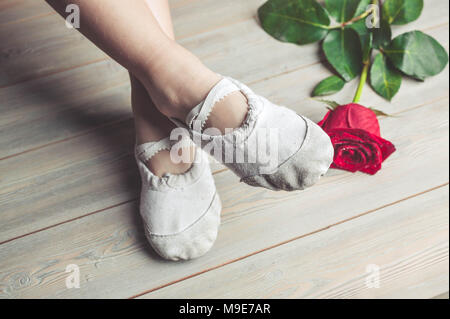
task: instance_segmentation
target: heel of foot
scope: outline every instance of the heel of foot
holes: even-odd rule
[[[205,100],[191,110],[186,119],[186,124],[189,128],[201,133],[205,127],[210,128],[217,128],[220,132],[219,136],[224,133],[226,128],[236,128],[240,126],[244,120],[246,116],[248,108],[248,104],[244,95],[240,92],[240,88],[227,78],[222,78],[212,89]]]

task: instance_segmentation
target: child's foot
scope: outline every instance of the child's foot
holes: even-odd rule
[[[142,81],[158,109],[167,117],[178,120],[177,124],[187,126],[197,145],[208,145],[210,153],[226,165],[245,182],[251,185],[277,190],[296,190],[311,186],[327,171],[332,162],[334,151],[329,137],[316,124],[286,108],[277,106],[264,98],[255,94],[247,87],[239,82],[229,78],[224,79],[209,69],[188,51],[173,42],[152,57],[152,61],[144,69]],[[209,127],[217,130],[202,130]],[[195,109],[191,108],[203,100]],[[242,160],[243,153],[247,159]]]
[[[260,186],[274,190],[285,190],[289,191],[303,189],[316,183],[327,171],[332,162],[334,150],[329,137],[321,128],[308,119],[284,107],[277,106],[266,99],[253,93],[250,89],[241,83],[230,78],[224,78],[211,89],[204,102],[196,107],[187,115],[185,123],[175,120],[177,124],[188,128],[195,143],[201,146],[218,160],[226,165],[246,183],[253,186]],[[216,113],[217,102],[233,107],[240,102],[229,103],[229,98],[232,94],[238,99],[237,93],[243,95],[246,100],[245,107],[248,111],[242,125],[231,126],[226,134],[212,128],[223,118]],[[242,122],[240,118],[242,112],[235,117],[235,123]],[[224,112],[223,107],[217,111]]]
[[[167,161],[159,165],[153,160],[160,154],[168,154],[173,144],[168,137],[158,142],[145,143],[136,147],[136,158],[141,176],[142,186],[140,205],[140,212],[144,222],[145,232],[150,243],[159,255],[166,259],[175,260],[186,260],[199,257],[207,252],[212,246],[217,236],[220,221],[221,203],[215,188],[214,180],[211,173],[207,156],[200,149],[193,146],[192,142],[187,147],[193,151],[193,162],[188,170],[179,174],[166,173],[159,177],[148,167],[163,167],[167,171]],[[157,160],[163,160],[166,155]]]
[[[186,172],[190,169],[194,160],[195,152],[195,146],[190,146],[182,151],[185,153],[190,155],[190,157],[187,161],[183,161],[178,163],[174,163],[171,159],[170,150],[163,150],[154,155],[154,156],[145,163],[148,168],[152,173],[158,177],[162,177],[167,174],[178,175],[184,174]]]
[[[222,78],[222,77],[208,68],[195,56],[174,41],[169,41],[157,52],[153,53],[148,63],[141,66],[142,74],[140,79],[141,81],[158,110],[168,118],[185,119],[188,114],[194,105],[205,99],[211,90]],[[246,97],[239,92],[235,92],[227,96],[227,101],[218,101],[213,114],[209,117],[210,125],[215,127],[222,131],[226,128],[235,128],[240,126],[245,118],[248,109]]]

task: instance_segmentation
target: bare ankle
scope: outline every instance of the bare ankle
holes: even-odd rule
[[[217,103],[213,108],[209,116],[205,126],[207,128],[215,128],[219,130],[222,134],[225,134],[227,130],[232,130],[241,127],[247,115],[248,111],[248,102],[245,96],[240,92],[234,92],[222,100]]]
[[[148,65],[145,78],[142,81],[159,111],[166,116],[184,120],[190,110],[203,100],[207,95],[213,86],[220,80],[220,76],[210,70],[196,57],[188,51],[174,42],[165,48],[164,54],[153,55],[153,61]]]
[[[189,161],[185,162],[178,163],[174,163],[171,159],[170,151],[166,150],[160,152],[150,159],[146,164],[147,166],[154,175],[161,177],[168,173],[174,175],[178,175],[183,174],[188,171],[191,167],[194,159],[195,149],[193,146],[190,151],[191,158]]]

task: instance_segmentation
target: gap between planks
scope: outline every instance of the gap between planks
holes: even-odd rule
[[[64,142],[82,136],[99,129],[112,125],[127,121],[132,119],[132,117],[127,117],[122,119],[104,123],[98,126],[65,138],[40,145],[21,152],[16,153],[0,158],[0,161],[4,160],[30,152],[44,148],[48,146]],[[307,64],[265,77],[247,83],[248,85],[252,85],[289,74],[317,65],[323,62],[321,58],[319,61]],[[91,62],[88,62],[62,70],[57,71],[21,81],[4,86],[0,86],[0,89],[15,85],[21,83],[65,72],[97,63],[109,60],[109,57],[102,59],[98,59]],[[432,30],[449,24],[447,23],[431,26],[433,27],[424,28],[423,31]],[[415,108],[446,98],[448,96],[443,96],[436,99],[417,106]],[[129,80],[113,85],[117,87],[127,84]],[[402,112],[397,112],[395,114],[399,114]]]
[[[282,239],[278,241],[268,243],[265,245],[259,245],[261,246],[255,249],[257,250],[262,249],[262,248],[276,244],[280,241],[281,241],[297,236],[298,234],[297,232],[293,232],[290,236],[287,236]],[[319,225],[318,226],[314,228],[316,229],[327,226],[327,224],[330,224],[338,222],[343,219],[353,217],[354,212],[353,214],[347,214],[347,216],[340,218],[334,218],[333,221],[328,222],[330,223],[323,223]],[[364,209],[364,204],[362,208],[361,206],[361,211],[378,208],[377,207],[377,206],[386,205],[390,203],[390,202],[397,201],[398,197],[394,196],[390,196],[390,200],[386,202],[383,203],[385,204],[380,204],[367,209]],[[409,193],[404,193],[402,197],[406,197],[423,191],[423,187],[422,189],[416,187],[415,190],[408,194]],[[424,188],[427,189],[433,187],[437,184],[443,184],[448,181],[448,177],[447,179],[446,176],[444,180],[440,179],[440,182],[439,182],[435,184],[429,184]],[[138,292],[141,291],[145,290],[146,288],[141,285],[140,289],[129,294],[129,295],[133,295]],[[339,176],[345,177],[345,179],[351,178],[351,176],[343,174]],[[302,233],[307,233],[311,231],[311,229],[304,229],[306,230]],[[442,104],[440,108],[441,109],[446,109],[444,104]],[[253,250],[249,247],[248,247],[247,252]],[[420,119],[420,117],[416,116],[415,119]],[[181,274],[178,278],[181,277],[185,277]],[[446,125],[447,129],[446,131],[448,132],[448,125]],[[235,256],[234,258],[241,257],[239,256]],[[192,268],[193,271],[191,273],[196,271]],[[416,113],[417,115],[417,112],[413,112],[411,113]],[[206,265],[204,268],[208,268]],[[231,258],[229,259],[234,259],[230,256]],[[165,283],[159,283],[161,284],[159,285],[163,284]],[[412,132],[410,132],[409,137],[411,133]],[[418,113],[421,114],[422,116],[422,113]],[[210,267],[213,266],[212,264]],[[175,279],[174,277],[172,280]],[[217,262],[220,263],[220,261]],[[126,297],[128,296],[123,296]]]
[[[9,84],[0,86],[0,89],[9,87],[11,86],[49,76],[74,69],[85,66],[108,60],[110,59],[107,55],[106,57],[90,61],[84,62],[84,63],[67,68],[65,68],[46,73],[41,74],[36,76],[32,76],[9,83]],[[177,41],[188,39],[192,37],[208,33],[227,27],[255,19],[254,15],[246,18],[235,21],[231,23],[226,23],[210,28],[190,34],[183,35],[176,38]],[[274,75],[275,76],[287,74],[318,63],[321,63],[321,60],[316,62],[309,65],[303,66]],[[437,25],[432,26],[421,29],[422,31],[426,31],[441,27],[448,24],[448,22],[444,23]],[[272,77],[267,77],[262,79],[254,81],[251,84],[257,83],[271,78]],[[51,14],[44,14],[39,17],[46,17]],[[182,7],[182,5],[179,6],[171,7],[172,9]],[[31,19],[26,19],[23,21],[27,21]]]
[[[304,237],[309,235],[329,228],[345,222],[362,216],[368,214],[377,210],[388,206],[393,205],[399,202],[404,201],[421,194],[426,193],[435,189],[448,185],[448,183],[437,187],[409,197],[400,200],[390,204],[387,204],[381,207],[370,211],[342,221],[323,228],[305,235],[299,236],[298,238],[294,238],[261,250],[243,257],[239,258],[223,264],[206,270],[173,282],[157,288],[151,290],[150,292],[157,290],[188,278],[193,277],[205,272],[216,269],[231,263],[248,257],[266,250],[277,247],[284,244]],[[74,218],[70,220],[62,222],[58,224],[46,227],[40,230],[32,232],[35,233],[41,231],[66,223],[70,222],[74,220],[82,218],[110,208],[110,207],[95,211],[80,217]],[[112,206],[111,207],[114,207],[122,205],[128,202],[136,200],[137,199],[132,199],[132,200]],[[411,109],[415,109],[427,104],[429,103],[425,103],[414,107]],[[215,173],[218,173],[226,171],[226,169],[224,169]],[[294,70],[283,73],[290,73],[296,71]],[[272,77],[268,77],[268,78],[260,80],[258,81],[263,81]],[[18,238],[26,236],[32,233],[18,237]],[[394,114],[399,114],[403,112],[398,112]],[[73,137],[68,138],[63,140],[64,141]],[[109,124],[105,124],[101,126],[108,125]],[[447,23],[443,25],[449,25]],[[58,141],[53,142],[57,143]],[[316,64],[320,62],[314,63]],[[93,130],[97,128],[93,128]],[[276,77],[277,75],[273,76]]]
[[[107,122],[91,128],[85,131],[78,132],[74,132],[75,134],[71,136],[68,136],[60,140],[57,140],[23,150],[14,154],[10,154],[4,157],[0,158],[0,160],[6,159],[39,149],[75,138],[84,135],[97,129],[100,129],[106,126],[117,123],[121,121],[125,121],[130,119],[130,117],[123,119],[119,120],[115,120],[111,122]],[[319,61],[296,67],[290,69],[280,73],[275,73],[270,76],[265,76],[258,79],[251,81],[247,81],[250,85],[254,84],[268,80],[291,73],[295,72],[302,69],[307,68],[320,63],[320,59]],[[79,68],[80,67],[87,66],[91,64],[91,62],[86,62],[77,66],[73,66],[62,71],[54,71],[50,74],[52,75],[60,73]],[[448,25],[448,22],[441,24],[423,28],[423,30],[431,30],[443,25]],[[108,58],[103,59],[97,59],[92,63],[99,63],[103,61],[108,60]],[[36,76],[36,79],[42,78],[48,75],[43,74],[39,76]],[[194,2],[187,0],[189,1],[180,1],[185,4]],[[124,85],[128,82],[124,81],[118,84],[120,85]],[[183,6],[177,1],[178,5],[174,8]],[[7,85],[3,87],[7,87],[11,85]]]
[[[87,66],[97,63],[105,61],[112,59],[107,56],[106,57],[97,59],[90,61],[85,62],[81,64],[57,70],[51,72],[45,73],[35,76],[30,76],[26,78],[10,83],[6,85],[1,85],[0,89],[10,87],[19,84],[61,73]],[[288,70],[275,74],[271,76],[248,82],[249,85],[254,84],[273,78],[273,77],[285,75],[294,72],[323,62],[323,59],[320,59],[319,61]],[[214,31],[236,24],[251,20],[251,18],[247,18],[236,22],[222,25],[204,31],[183,36],[177,38],[177,41],[188,39],[195,36],[208,33]],[[443,26],[448,25],[448,21],[447,23],[443,23],[429,27],[421,29],[423,31],[427,31],[435,29]]]
[[[127,299],[134,299],[153,292],[161,289],[200,275],[217,269],[242,260],[261,253],[281,246],[320,232],[325,231],[331,228],[373,213],[388,207],[393,206],[400,203],[425,194],[447,186],[450,184],[448,182],[443,184],[424,191],[418,193],[379,207],[359,214],[354,216],[337,222],[305,234],[300,235],[293,238],[259,250],[241,257],[234,259],[213,267],[209,268],[179,279],[132,296]]]
[[[65,223],[81,218],[94,214],[98,212],[106,210],[106,209],[122,205],[131,201],[136,200],[134,199],[113,206],[96,211],[90,213],[67,221],[62,222],[58,224],[46,227],[40,230],[38,230],[31,233],[34,233],[48,229],[59,225]],[[256,83],[262,81],[279,76],[279,74],[273,76],[264,78],[264,79],[259,80],[255,81],[252,81]],[[290,73],[294,72],[299,69],[307,67],[308,66],[303,66],[299,68],[298,68],[285,72],[281,73],[284,74]],[[415,107],[412,109],[418,108],[424,105],[425,105],[429,103],[425,103],[423,104]],[[59,142],[64,141],[73,138],[76,136],[72,137],[69,137]],[[228,169],[224,169],[217,172],[215,173],[218,173],[226,171]],[[112,124],[110,123],[106,123],[102,125],[101,126],[101,127]],[[53,142],[47,145],[58,143],[58,141]],[[86,133],[81,133],[80,134],[75,136],[84,135]],[[426,28],[428,29],[432,29],[437,27],[435,26],[434,27]],[[26,234],[24,235],[17,238],[23,237],[28,235],[30,234]],[[330,227],[335,226],[333,225],[330,226],[323,229],[327,229]],[[120,121],[116,121],[113,123],[119,122],[125,120],[118,120]],[[89,132],[96,129],[97,128],[92,128],[94,129],[89,130]],[[449,23],[444,23],[446,24],[440,24],[442,25],[446,25]],[[318,63],[320,62],[315,62],[317,63],[310,64],[313,65]],[[283,244],[282,242],[281,244],[277,244],[275,247],[279,245]],[[402,112],[399,112],[395,114],[398,114]],[[262,251],[266,250],[265,248],[264,250],[260,250]],[[218,267],[214,267],[216,268],[220,267],[219,265]],[[77,67],[73,67],[71,68],[75,68]],[[291,241],[290,239],[288,242]],[[59,72],[54,72],[57,73]],[[13,240],[15,239],[10,239]],[[271,248],[266,248],[269,249]],[[247,257],[242,257],[245,258]]]
[[[19,19],[10,21],[5,23],[0,23],[0,26],[3,26],[17,24],[22,23],[28,21],[35,20],[53,15],[57,15],[57,12],[55,11],[47,4],[49,6],[49,10],[50,12],[40,14]],[[200,1],[198,0],[184,0],[186,1],[181,1],[177,4],[170,5],[171,10],[174,9],[180,8],[189,4]]]
[[[106,57],[90,61],[77,65],[67,68],[65,68],[46,73],[41,74],[36,76],[32,76],[9,83],[10,84],[0,86],[0,89],[5,88],[16,85],[22,83],[53,75],[59,73],[72,70],[78,68],[100,62],[109,60],[111,58],[107,55]],[[177,37],[175,41],[179,41],[191,38],[192,37],[211,32],[227,27],[247,21],[251,20],[253,18],[246,18],[244,19],[238,20],[232,23],[228,23],[216,26],[212,28],[206,29],[203,31],[185,35]],[[49,14],[41,16],[44,17],[49,16]]]
[[[0,245],[34,234],[68,223],[111,209],[117,207],[133,202],[138,200],[138,198],[134,198],[126,201],[122,202],[100,209],[96,210],[92,212],[51,225],[45,227],[40,229],[35,230],[31,232],[2,241]],[[409,111],[415,110],[428,105],[448,98],[448,95],[447,95],[440,98],[420,104],[396,113],[394,113],[390,116],[396,116]],[[230,170],[225,167],[212,172],[213,175],[219,174]],[[435,189],[436,187],[400,200],[401,201],[420,195],[425,192],[431,191]],[[57,142],[49,143],[48,145],[56,144],[60,141],[55,141]],[[65,141],[69,140],[75,137],[72,137],[62,140]],[[125,120],[120,120],[113,123],[119,123]],[[448,184],[442,184],[444,185],[437,186],[437,188],[444,186]],[[397,203],[395,202],[391,203],[386,206]],[[384,206],[380,208],[376,208],[375,211],[384,207]],[[334,225],[323,228],[326,229]],[[103,126],[107,126],[110,124],[106,124]],[[27,151],[22,153],[20,154],[27,153]],[[85,135],[86,133],[79,135]],[[290,240],[286,242],[293,241]],[[95,130],[93,129],[88,131]]]
[[[0,245],[2,245],[21,238],[53,228],[58,226],[78,220],[89,216],[109,210],[124,205],[137,201],[140,198],[133,198],[128,200],[100,209],[94,211],[80,216],[63,221],[31,232],[18,236],[9,239],[2,242],[0,242]],[[212,175],[215,175],[224,172],[228,170],[228,168],[223,168],[212,172]]]

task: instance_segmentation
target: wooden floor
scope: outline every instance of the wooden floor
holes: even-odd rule
[[[211,252],[198,260],[178,263],[162,261],[146,244],[138,214],[138,175],[133,156],[133,128],[127,73],[77,32],[66,28],[62,20],[41,0],[0,0],[0,297],[5,298],[359,298],[430,298],[446,294],[449,286],[449,70],[422,83],[406,79],[400,92],[390,104],[366,87],[362,102],[396,116],[381,119],[382,135],[396,145],[398,150],[384,165],[384,169],[375,176],[332,170],[317,186],[302,192],[273,192],[244,185],[229,171],[214,165],[216,183],[223,202],[222,223],[218,239]],[[327,110],[320,104],[308,98],[316,83],[331,73],[322,64],[317,44],[300,47],[271,39],[258,25],[254,12],[265,0],[171,0],[174,22],[178,41],[197,55],[215,71],[235,77],[275,102],[286,105],[318,122]],[[445,0],[426,0],[422,17],[412,24],[395,28],[395,34],[414,29],[420,29],[433,36],[449,49],[449,2]],[[66,289],[66,265],[80,266],[80,289]],[[372,264],[379,267],[379,288],[371,288],[366,283],[374,273],[369,273]],[[356,86],[356,80],[334,99],[343,102],[350,101]]]

